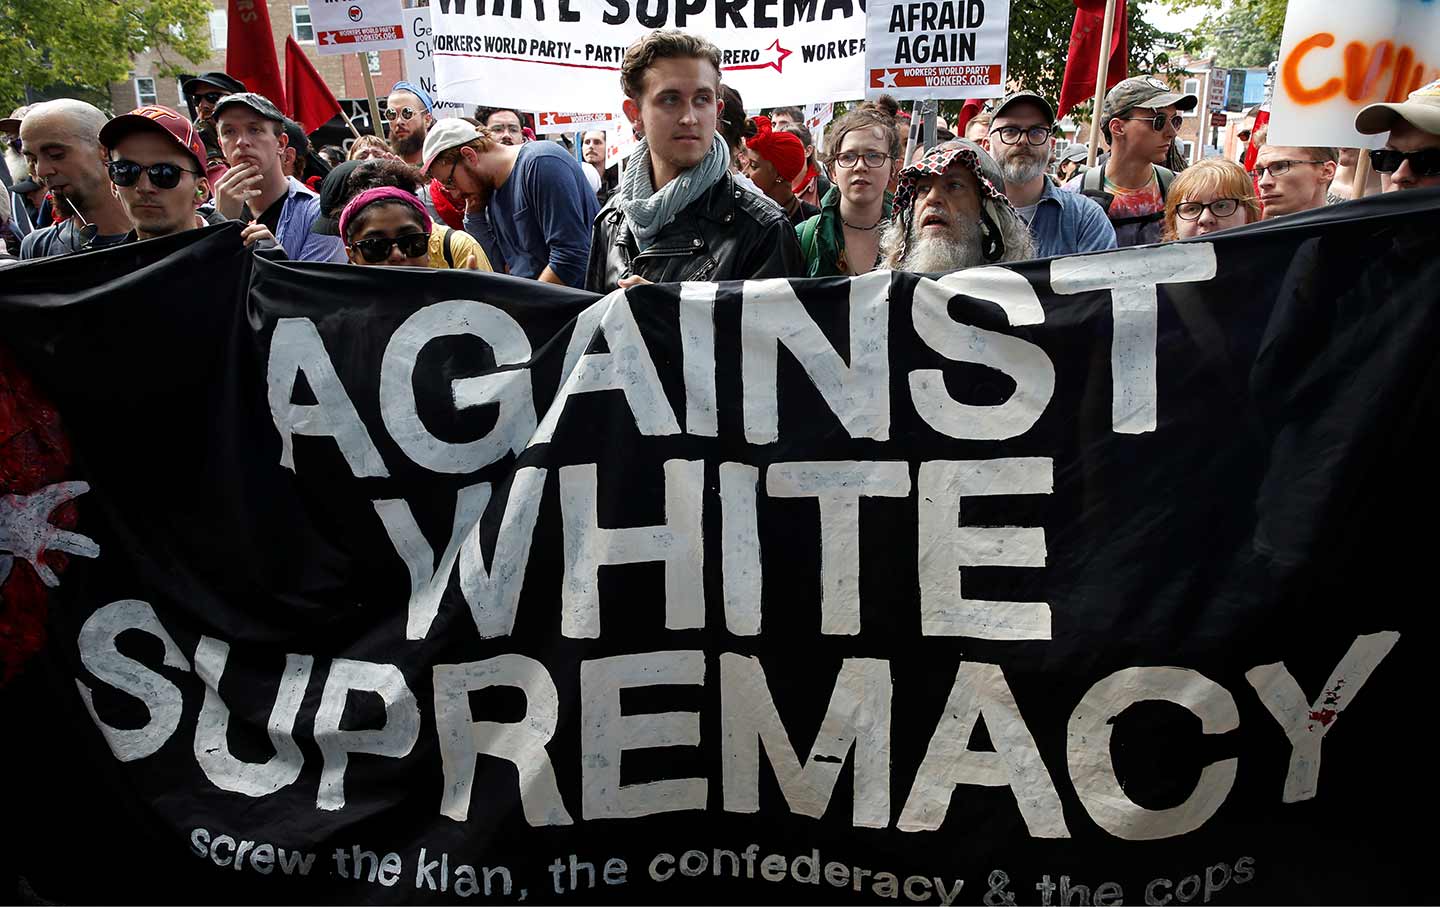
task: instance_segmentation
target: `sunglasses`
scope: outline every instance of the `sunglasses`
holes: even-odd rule
[[[349,248],[357,250],[367,263],[378,264],[389,258],[391,249],[397,245],[405,258],[417,258],[428,253],[429,234],[416,232],[393,237],[373,237],[362,239],[350,244]]]
[[[124,159],[109,162],[109,174],[111,182],[118,187],[131,187],[137,184],[142,171],[147,174],[152,185],[158,189],[173,189],[179,184],[182,172],[203,176],[201,172],[184,168],[172,163],[158,163],[146,166]]]
[[[225,96],[225,92],[210,92],[192,95],[193,99],[197,102],[203,101],[212,104],[216,104]]]
[[[1421,178],[1440,176],[1440,148],[1428,148],[1412,152],[1403,152],[1389,149],[1373,150],[1369,152],[1372,169],[1380,173],[1390,174],[1397,171],[1403,162],[1409,160],[1411,169]]]
[[[392,108],[385,111],[384,116],[387,121],[393,122],[398,119],[408,121],[419,114],[412,108],[407,106],[397,110]]]
[[[1184,123],[1184,118],[1179,114],[1167,117],[1164,113],[1158,113],[1151,117],[1126,117],[1122,119],[1148,122],[1156,132],[1163,132],[1167,124],[1171,125],[1178,131]]]

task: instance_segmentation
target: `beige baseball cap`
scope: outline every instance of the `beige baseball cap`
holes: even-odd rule
[[[1358,132],[1369,135],[1384,133],[1390,131],[1398,120],[1404,120],[1416,128],[1428,133],[1440,135],[1440,78],[1409,93],[1406,101],[1399,103],[1380,103],[1367,106],[1358,113],[1354,124]]]

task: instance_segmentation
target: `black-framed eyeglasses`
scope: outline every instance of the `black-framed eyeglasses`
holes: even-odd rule
[[[1121,119],[1148,122],[1154,131],[1162,133],[1168,124],[1178,131],[1183,126],[1184,118],[1178,114],[1167,116],[1161,112],[1149,117],[1126,117]]]
[[[834,161],[839,167],[847,169],[854,168],[859,162],[863,160],[868,169],[877,169],[883,166],[887,161],[891,160],[892,156],[886,153],[872,151],[861,153],[847,151],[836,154]]]
[[[384,116],[387,121],[393,122],[399,119],[408,121],[418,115],[416,110],[408,106],[397,109],[390,108],[384,111]]]
[[[990,135],[998,135],[1003,144],[1012,145],[1018,144],[1023,134],[1028,144],[1037,146],[1042,145],[1049,141],[1052,136],[1049,127],[1036,125],[1025,129],[1015,126],[1005,126],[991,131]]]
[[[197,103],[202,101],[207,102],[213,105],[218,103],[226,94],[217,90],[212,92],[198,93],[191,96]]]
[[[1411,170],[1420,178],[1440,176],[1440,148],[1427,148],[1411,152],[1406,152],[1390,149],[1370,150],[1369,155],[1372,167],[1376,172],[1388,174],[1396,172],[1404,161],[1409,161]]]
[[[441,179],[441,184],[445,189],[454,190],[457,188],[454,182],[454,175],[462,157],[458,156],[452,161],[452,165],[447,176]]]
[[[429,240],[428,233],[416,232],[393,237],[372,237],[358,240],[348,246],[357,251],[367,263],[376,264],[383,262],[388,258],[393,247],[398,246],[402,254],[407,258],[417,258],[427,253]]]
[[[1268,171],[1274,177],[1283,176],[1291,170],[1294,165],[1301,164],[1317,165],[1327,163],[1324,161],[1288,159],[1273,161],[1264,166],[1256,166],[1252,171],[1256,180],[1263,179]]]
[[[146,166],[132,161],[121,159],[109,162],[109,174],[111,182],[118,187],[131,187],[137,184],[142,171],[147,174],[152,185],[159,189],[173,189],[179,184],[182,172],[203,176],[202,172],[187,169],[173,163],[163,162]]]
[[[1242,201],[1231,198],[1224,198],[1215,200],[1208,204],[1195,202],[1184,202],[1176,205],[1176,216],[1187,221],[1197,221],[1207,209],[1217,218],[1224,218],[1235,214]]]

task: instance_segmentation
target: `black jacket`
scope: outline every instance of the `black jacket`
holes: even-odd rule
[[[728,173],[703,196],[681,211],[645,252],[640,253],[619,204],[618,192],[598,215],[593,228],[586,287],[593,292],[607,293],[617,288],[620,278],[637,275],[656,283],[805,276],[806,270],[795,232],[779,208],[736,184]]]

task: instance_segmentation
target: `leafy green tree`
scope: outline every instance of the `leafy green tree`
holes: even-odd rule
[[[1284,23],[1285,3],[1272,0],[1240,0],[1231,6],[1209,13],[1196,29],[1198,40],[1215,55],[1217,66],[1226,68],[1264,66],[1277,59]],[[1212,6],[1209,0],[1184,0],[1196,6]]]
[[[174,75],[186,69],[179,59],[197,63],[209,56],[208,15],[212,7],[206,0],[5,0],[0,3],[0,106],[5,113],[25,100],[26,87],[61,86],[69,94],[105,95],[107,83],[126,78],[133,56],[149,50],[157,55],[160,75]]]

